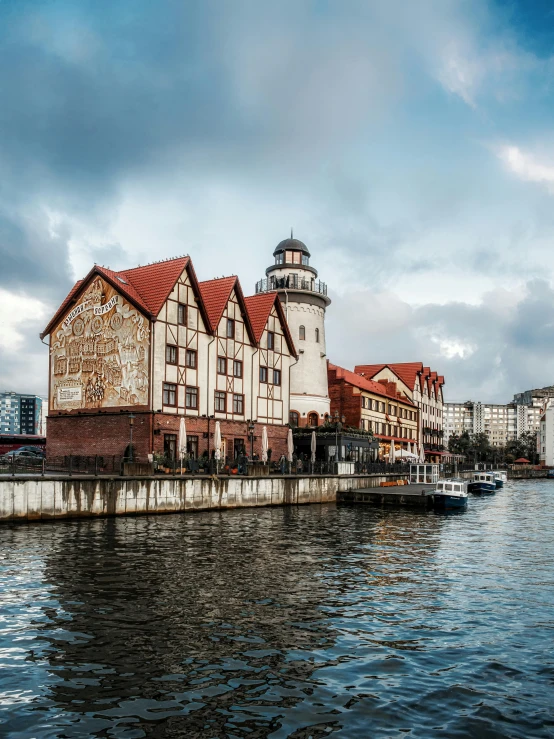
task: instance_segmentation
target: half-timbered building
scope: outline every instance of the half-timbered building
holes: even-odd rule
[[[49,434],[47,443],[49,455],[124,455],[133,433],[133,449],[139,457],[158,452],[176,456],[181,417],[186,419],[188,453],[195,456],[213,452],[214,421],[220,421],[224,457],[232,458],[246,452],[261,454],[262,425],[267,427],[269,443],[275,457],[285,451],[289,417],[290,367],[298,357],[276,292],[245,298],[237,276],[198,282],[190,257],[182,257],[118,272],[96,265],[83,280],[77,282],[40,337],[50,336]]]

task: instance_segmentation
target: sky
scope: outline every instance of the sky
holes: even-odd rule
[[[38,337],[73,283],[97,263],[117,270],[189,253],[200,280],[237,273],[247,296],[271,263],[274,246],[291,232],[305,242],[333,301],[326,314],[327,353],[332,362],[350,368],[359,363],[421,361],[446,377],[446,401],[508,402],[515,392],[554,383],[554,7],[549,0],[279,0],[157,0],[2,0],[0,10],[0,390],[46,394],[48,350]]]

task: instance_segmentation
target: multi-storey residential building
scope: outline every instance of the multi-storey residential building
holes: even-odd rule
[[[378,381],[384,379],[397,384],[399,391],[406,395],[418,408],[421,427],[421,434],[425,455],[429,461],[438,461],[446,454],[443,442],[443,411],[444,399],[443,395],[444,377],[433,371],[419,362],[407,363],[361,365],[355,366],[355,373],[367,379]]]
[[[508,404],[485,404],[478,401],[467,401],[463,403],[446,403],[444,408],[445,432],[445,444],[448,444],[449,437],[454,435],[458,436],[467,431],[469,434],[486,433],[492,446],[504,446],[509,442],[518,438],[527,431],[534,431],[538,429],[538,424],[535,424],[535,409],[521,404],[512,403]]]
[[[417,406],[408,398],[407,394],[398,389],[397,383],[384,379],[376,381],[369,380],[356,373],[329,363],[328,368],[328,382],[331,401],[331,414],[345,417],[347,426],[372,432],[379,441],[379,456],[388,457],[391,443],[399,453],[403,450],[417,454],[419,442],[419,418]]]
[[[188,453],[196,456],[213,452],[214,421],[220,421],[224,457],[239,456],[249,445],[259,455],[261,448],[262,425],[267,427],[270,447],[277,456],[285,451],[290,407],[290,368],[296,357],[296,350],[276,291],[245,298],[237,276],[199,283],[189,256],[117,272],[96,265],[83,280],[77,282],[41,335],[50,337],[50,381],[47,449],[50,455],[123,455],[132,435],[137,456],[159,451],[175,457],[181,417],[186,419]]]
[[[291,237],[279,243],[274,252],[274,263],[266,269],[266,278],[256,283],[256,294],[262,294],[268,291],[277,291],[285,311],[287,321],[298,350],[298,361],[291,367],[291,394],[290,421],[292,426],[317,426],[324,422],[329,413],[330,405],[327,381],[326,344],[325,333],[325,312],[331,301],[327,295],[327,285],[319,280],[317,271],[310,263],[310,252],[304,243],[292,237],[292,232]]]
[[[11,392],[0,393],[0,433],[7,434],[23,434],[38,435],[44,433],[42,421],[42,398],[34,395]]]

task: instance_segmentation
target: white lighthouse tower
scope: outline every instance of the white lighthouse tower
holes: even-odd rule
[[[331,302],[327,295],[327,285],[318,279],[318,273],[310,264],[310,252],[304,243],[294,238],[291,230],[291,237],[280,242],[274,250],[274,264],[266,269],[266,278],[256,283],[256,293],[274,291],[279,294],[299,357],[298,362],[291,367],[290,402],[290,421],[292,425],[309,426],[321,425],[330,413],[330,401],[328,391],[325,325],[325,310]]]

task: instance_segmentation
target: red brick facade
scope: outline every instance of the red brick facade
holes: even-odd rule
[[[130,440],[130,428],[128,413],[83,414],[50,416],[48,420],[47,457],[79,456],[123,457]],[[133,445],[136,454],[140,459],[153,452],[164,453],[165,434],[178,435],[180,420],[179,416],[146,412],[134,412],[133,435]],[[215,420],[210,420],[210,433],[208,439],[208,419],[191,417],[186,419],[187,436],[198,436],[198,453],[201,457],[205,451],[213,451]],[[235,439],[242,439],[249,455],[251,445],[247,423],[221,420],[220,424],[222,438],[226,440],[226,452],[232,459]],[[282,454],[286,454],[288,427],[267,425],[269,446],[272,450],[272,459],[278,459]],[[262,424],[255,424],[254,439],[254,453],[261,456]]]

